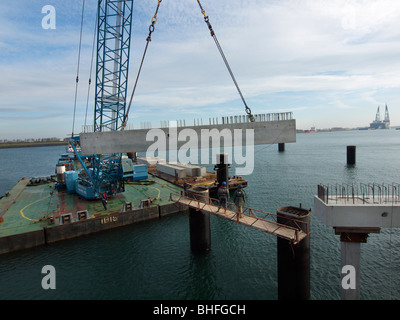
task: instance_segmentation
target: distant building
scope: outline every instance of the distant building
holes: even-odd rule
[[[382,122],[380,114],[379,105],[378,107],[375,120],[374,121],[370,123],[370,129],[389,129],[390,127],[390,121],[387,104],[386,103],[385,110],[385,116],[383,121]]]

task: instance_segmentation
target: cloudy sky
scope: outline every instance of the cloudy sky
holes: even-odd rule
[[[392,125],[400,125],[400,0],[201,0],[249,107],[254,114],[293,111],[299,129],[366,126],[374,119],[377,107],[388,104]],[[2,0],[0,7],[0,139],[15,139],[68,136],[72,130],[82,5],[82,0],[26,0],[6,1]],[[185,119],[188,124],[194,119],[244,114],[244,107],[205,23],[196,0],[163,0],[155,29],[129,116],[130,126],[139,127],[141,122],[151,121],[155,127],[163,120]],[[88,85],[97,0],[86,0],[75,126],[79,132],[85,120]],[[135,0],[129,89],[130,95],[145,44],[149,26],[158,0]],[[45,16],[41,8],[50,4],[56,9],[56,29],[42,29],[42,20]],[[93,124],[94,90],[93,84],[89,99],[87,124]]]

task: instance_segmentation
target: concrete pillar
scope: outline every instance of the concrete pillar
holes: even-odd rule
[[[369,228],[369,231],[365,228],[345,228],[335,227],[335,234],[340,234],[341,248],[341,300],[360,300],[360,265],[361,243],[366,243],[369,232],[367,231],[375,232],[379,232],[380,228]]]
[[[341,241],[341,300],[360,300],[360,252],[361,242],[351,242]]]
[[[285,150],[285,143],[279,143],[278,146],[278,151],[280,152],[284,152]]]
[[[299,243],[295,245],[284,239],[278,237],[277,242],[278,268],[278,300],[308,300],[310,297],[310,236],[308,236]],[[277,214],[278,215],[277,222],[284,225],[295,226],[295,223],[288,219],[288,217],[303,221],[309,224],[310,220],[310,211],[305,209],[290,207],[286,207],[282,208],[279,208]],[[297,211],[295,214],[289,214],[281,211],[285,208],[290,208],[292,212]],[[299,224],[300,227],[306,231],[306,225]]]
[[[360,300],[360,267],[361,247],[361,243],[366,243],[370,233],[380,233],[380,227],[364,227],[360,228],[354,227],[334,227],[335,233],[336,235],[340,235],[341,249],[341,279],[340,283],[341,291],[341,300]]]

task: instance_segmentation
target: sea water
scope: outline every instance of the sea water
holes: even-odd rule
[[[277,299],[277,241],[275,237],[253,229],[211,216],[211,250],[207,254],[193,255],[190,248],[188,215],[176,214],[154,221],[149,221],[61,242],[0,256],[0,299],[227,299],[272,300]],[[281,206],[299,206],[313,210],[313,199],[319,183],[326,184],[344,183],[351,184],[400,182],[400,130],[355,131],[304,133],[297,134],[297,143],[286,144],[285,152],[278,152],[277,145],[259,145],[255,147],[255,168],[253,174],[243,177],[248,181],[247,194],[247,206],[274,213]],[[393,228],[383,228],[379,234],[370,234],[367,243],[361,244],[361,299],[400,299],[400,230]],[[340,241],[331,227],[324,226],[311,211],[310,237],[311,253],[311,300],[340,299]],[[65,152],[65,147],[37,147],[39,148],[0,149],[0,196],[8,191],[23,177],[38,177],[54,174],[55,166],[60,154]],[[43,277],[42,268],[47,265],[53,265],[56,271],[56,290],[44,290],[41,284]],[[346,166],[346,145],[356,145],[356,166]],[[214,165],[208,165],[207,170],[212,171]]]

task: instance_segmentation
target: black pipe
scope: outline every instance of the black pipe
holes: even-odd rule
[[[197,253],[201,253],[209,251],[211,247],[211,236],[210,219],[210,215],[199,210],[198,212],[195,208],[190,207],[189,210],[190,239],[191,248],[192,252]]]
[[[308,300],[310,297],[310,236],[308,236],[299,243],[293,244],[287,240],[278,237],[277,242],[278,268],[278,300]],[[301,220],[309,224],[310,218],[309,210],[299,208],[295,208],[298,212],[295,219]],[[295,223],[287,218],[290,216],[286,216],[279,208],[277,213],[278,217],[277,222],[283,224],[295,227]],[[306,224],[298,224],[301,229],[306,232]],[[290,209],[294,207],[286,207]],[[293,219],[292,215],[289,217]]]
[[[211,233],[210,214],[202,211],[195,208],[189,207],[189,217],[190,239],[191,248],[192,252],[197,253],[203,253],[209,251],[211,247]],[[187,190],[188,196],[192,198],[197,199],[202,202],[209,202],[209,193],[207,188],[195,187]]]
[[[350,165],[354,165],[356,162],[356,146],[347,146],[347,164]]]
[[[228,154],[224,153],[221,153],[217,154],[217,163],[214,168],[214,171],[215,169],[217,175],[218,187],[221,186],[222,182],[226,182],[228,187],[228,185],[230,164],[228,162]]]

